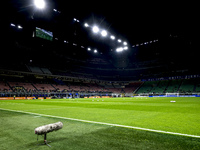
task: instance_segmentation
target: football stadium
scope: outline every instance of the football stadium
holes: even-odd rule
[[[114,150],[129,149],[148,150],[152,149],[167,150],[200,150],[200,80],[198,42],[197,5],[188,3],[187,4],[163,3],[156,4],[152,2],[145,3],[125,1],[118,3],[79,1],[65,2],[61,0],[6,0],[7,10],[3,28],[4,32],[2,46],[0,64],[0,144],[1,150],[14,149],[50,149],[63,150],[67,149],[78,150],[96,150],[103,149]]]

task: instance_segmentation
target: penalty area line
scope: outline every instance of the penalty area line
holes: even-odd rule
[[[15,112],[27,114],[40,116],[41,118],[41,116],[46,117],[56,118],[68,120],[83,122],[88,123],[97,124],[111,126],[126,128],[140,130],[152,132],[161,133],[175,135],[190,137],[196,138],[200,138],[200,136],[196,135],[185,134],[181,133],[172,132],[159,130],[151,129],[139,127],[130,126],[124,125],[116,124],[101,122],[93,121],[78,119],[65,117],[57,116],[50,115],[44,114],[35,113],[23,111],[18,110],[14,110],[1,108],[0,109],[1,110]]]

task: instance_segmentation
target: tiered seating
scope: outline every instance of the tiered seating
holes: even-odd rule
[[[188,80],[183,80],[182,85],[180,87],[179,92],[182,93],[189,93],[194,92],[195,82],[195,80],[193,79],[186,79]],[[196,89],[198,89],[197,87]]]
[[[130,83],[128,86],[127,84],[123,90],[125,93],[133,93],[136,89],[140,87],[143,82],[132,82],[134,83]]]
[[[171,80],[169,83],[169,84],[166,90],[164,91],[167,93],[176,93],[178,90],[180,86],[182,80]]]
[[[47,92],[56,91],[56,89],[52,86],[50,85],[52,84],[45,84],[35,83],[34,85],[37,89],[39,91],[43,92]]]
[[[58,85],[54,84],[53,85],[56,89],[56,90],[61,92],[64,91],[69,91],[70,90],[69,86],[65,85],[61,85],[57,84]]]
[[[76,92],[81,91],[81,89],[79,85],[70,85],[70,91],[78,91]]]
[[[101,92],[108,92],[108,89],[107,89],[100,85],[94,84],[90,84],[92,83],[88,84],[89,88],[89,91],[92,92],[98,92],[96,91]]]
[[[138,94],[141,93],[150,93],[152,89],[154,84],[155,84],[155,81],[148,81],[144,82],[144,83],[136,93]]]
[[[40,68],[43,73],[46,74],[50,74],[51,75],[52,74],[49,69],[45,68]]]
[[[28,66],[29,70],[32,72],[36,73],[43,74],[42,70],[38,67],[32,66]]]
[[[177,92],[181,93],[185,93],[200,92],[200,80],[198,79],[179,79],[175,80],[171,80],[153,81],[146,81],[140,88],[136,93],[138,94],[141,93],[152,93],[156,94],[171,93],[177,93]]]
[[[196,84],[195,92],[200,92],[200,80],[198,80],[197,79]]]
[[[155,81],[155,85],[152,90],[152,91],[150,92],[159,94],[164,93],[164,92],[166,89],[169,82],[168,80],[163,80],[161,81]]]
[[[31,91],[35,91],[35,89],[32,85],[31,83],[19,82],[8,82],[11,87],[12,87],[14,91],[17,91],[19,89],[21,91],[25,91],[27,92]],[[17,87],[23,87],[21,88],[15,88]]]
[[[1,81],[0,82],[0,91],[10,91],[11,89],[10,88],[5,82]]]
[[[122,89],[120,88],[109,88],[109,90],[108,88],[109,92],[118,93],[122,93]]]

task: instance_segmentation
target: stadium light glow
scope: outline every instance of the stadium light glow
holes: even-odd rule
[[[76,18],[72,19],[76,22],[81,22]]]
[[[102,30],[101,34],[103,37],[107,36],[107,31],[106,30]]]
[[[115,36],[111,35],[110,37],[113,41],[115,38]]]
[[[94,53],[97,53],[97,50],[95,48]]]
[[[118,39],[118,42],[121,43],[121,39]]]
[[[86,49],[89,51],[91,51],[91,48]]]
[[[128,47],[126,46],[122,49],[124,50],[128,50]]]
[[[19,25],[18,24],[18,29],[22,29],[23,27]]]
[[[96,26],[95,25],[92,29],[94,33],[98,33],[99,32],[99,28]]]
[[[14,27],[15,27],[15,24],[11,23],[10,25]]]
[[[89,27],[88,23],[85,23],[84,25],[85,27]]]
[[[116,49],[116,52],[122,52],[124,50],[122,49],[124,48],[120,47]]]
[[[45,8],[45,1],[43,0],[34,0],[34,3],[37,8],[41,9]]]
[[[127,42],[123,42],[123,45],[127,45]]]

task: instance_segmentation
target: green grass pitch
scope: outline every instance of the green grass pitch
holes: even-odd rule
[[[37,135],[33,134],[36,127],[60,121],[64,124],[62,129],[47,134],[47,140],[52,141],[50,144],[52,149],[69,149],[73,150],[98,149],[110,150],[121,149],[163,149],[186,150],[191,149],[196,150],[200,150],[200,98],[195,97],[191,98],[182,97],[174,98],[145,98],[133,97],[135,98],[104,98],[82,99],[62,99],[40,100],[0,100],[0,146],[2,150],[13,149],[50,149],[47,145],[37,145],[43,142],[43,137],[38,135],[38,142],[37,139]],[[129,128],[130,127],[137,127],[154,130],[167,131],[171,133],[184,134],[198,136],[196,137],[190,137],[179,135],[168,134]],[[169,101],[176,101],[176,103],[172,103]],[[116,125],[123,125],[120,127]]]

